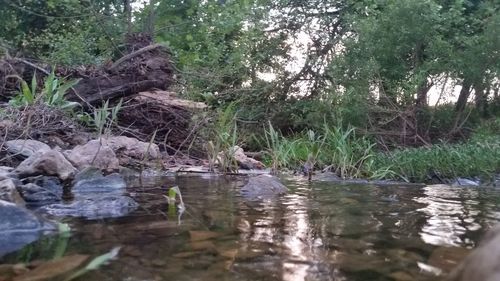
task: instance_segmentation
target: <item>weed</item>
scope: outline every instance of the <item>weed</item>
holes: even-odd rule
[[[79,79],[71,80],[67,81],[61,78],[57,78],[54,73],[54,71],[52,71],[45,80],[41,92],[37,92],[38,87],[36,73],[32,76],[31,86],[19,76],[15,76],[21,81],[21,88],[18,94],[12,98],[9,102],[12,106],[18,106],[16,107],[32,105],[38,102],[41,102],[49,106],[56,107],[63,110],[72,109],[80,105],[79,103],[65,100],[65,96],[69,89],[76,85],[79,81]]]
[[[214,140],[210,146],[212,147],[207,147],[208,155],[210,159],[217,159],[220,168],[224,173],[231,172],[237,172],[239,167],[234,156],[234,148],[237,144],[238,135],[237,131],[236,118],[235,104],[231,103],[226,108],[218,110],[217,121],[213,130],[214,136],[213,135]]]
[[[102,107],[94,109],[92,117],[88,117],[86,114],[86,119],[90,120],[96,129],[98,133],[99,138],[104,134],[108,134],[110,131],[112,126],[116,124],[118,116],[119,111],[122,109],[122,105],[123,101],[121,98],[119,102],[115,107],[109,107],[109,100],[103,102]]]

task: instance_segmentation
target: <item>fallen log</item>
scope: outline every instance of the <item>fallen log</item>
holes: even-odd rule
[[[134,95],[138,93],[154,89],[167,90],[173,81],[173,68],[167,50],[161,44],[152,44],[126,55],[107,68],[102,69],[98,74],[91,77],[86,77],[75,75],[71,75],[72,78],[81,78],[80,82],[73,88],[74,92],[68,95],[68,99],[74,101],[80,101],[83,97],[85,104],[99,105],[104,101]]]

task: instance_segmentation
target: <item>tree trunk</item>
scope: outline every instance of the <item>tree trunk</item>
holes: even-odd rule
[[[417,90],[417,94],[416,103],[417,108],[421,109],[427,106],[428,105],[427,100],[427,95],[432,86],[432,83],[429,83],[426,78],[426,80],[422,82],[419,86]]]
[[[457,112],[461,112],[464,110],[467,103],[468,98],[470,94],[471,86],[472,86],[470,81],[466,78],[463,80],[462,87],[458,99],[456,103],[455,110]]]
[[[476,107],[479,112],[480,112],[481,116],[485,118],[488,117],[488,109],[487,96],[489,91],[485,91],[484,84],[480,82],[474,84],[475,98]]]
[[[131,25],[132,15],[131,0],[123,0],[123,6],[124,4],[123,11],[127,28],[127,34],[130,34],[132,30],[130,29],[132,29]]]
[[[155,11],[157,0],[150,0],[148,7],[148,15],[143,27],[144,33],[148,34],[154,37],[155,29],[156,11]]]

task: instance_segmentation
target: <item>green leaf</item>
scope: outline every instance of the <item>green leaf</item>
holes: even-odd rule
[[[28,85],[24,80],[21,82],[22,94],[23,99],[20,100],[23,100],[24,98],[24,103],[26,103],[28,105],[30,105],[34,103],[34,96],[30,89]]]

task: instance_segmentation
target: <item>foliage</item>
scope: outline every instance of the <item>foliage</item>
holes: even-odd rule
[[[354,178],[383,178],[394,172],[386,167],[377,167],[373,164],[376,153],[374,146],[376,145],[367,138],[357,136],[354,128],[343,129],[342,127],[331,127],[325,123],[320,135],[310,130],[304,133],[291,138],[284,137],[269,124],[269,129],[266,130],[267,149],[273,169],[287,168],[291,169],[295,169],[303,165],[307,160],[316,162],[319,168],[327,168],[343,179]]]
[[[500,171],[500,138],[496,135],[486,139],[478,140],[474,140],[464,143],[451,145],[449,144],[437,144],[430,147],[413,148],[409,148],[393,151],[387,154],[378,153],[374,162],[374,166],[380,168],[389,167],[401,178],[414,182],[424,182],[430,179],[429,175],[437,175],[444,179],[449,179],[459,177],[474,177],[479,176],[488,177]]]
[[[220,170],[225,173],[230,172],[236,172],[239,168],[234,156],[234,148],[237,144],[238,138],[238,134],[236,120],[235,104],[233,103],[224,108],[217,109],[217,114],[216,121],[212,130],[212,134],[211,138],[212,140],[207,143],[207,147],[208,158],[211,159],[211,166],[217,162]]]
[[[174,186],[168,189],[168,196],[163,196],[167,199],[168,205],[168,216],[171,218],[176,218],[178,221],[179,226],[180,224],[182,215],[186,209],[186,207],[183,201],[181,192],[178,186]],[[178,211],[179,211],[177,214],[176,201],[176,197],[179,197]]]
[[[200,1],[152,0],[137,7],[131,21],[129,1],[100,0],[96,1],[57,0],[43,1],[33,0],[19,1],[8,0],[0,8],[0,45],[11,54],[18,54],[65,65],[98,64],[120,56],[126,32],[141,31],[149,33],[159,42],[169,46],[179,74],[177,90],[191,98],[208,102],[217,112],[217,118],[206,146],[211,166],[218,162],[224,172],[237,170],[231,149],[237,144],[249,144],[254,138],[252,149],[266,149],[274,170],[286,167],[295,168],[303,164],[311,154],[318,167],[330,166],[340,177],[399,177],[422,179],[426,169],[437,163],[427,157],[451,151],[470,153],[474,144],[480,147],[499,134],[494,122],[487,124],[488,118],[496,118],[500,102],[498,77],[500,69],[499,36],[500,16],[498,2],[493,0],[455,1],[433,0],[341,0],[337,1],[315,0],[264,0]],[[46,79],[41,94],[36,91],[36,75],[30,84],[22,80],[20,93],[11,103],[28,106],[40,100],[57,107],[63,107],[65,88],[72,83],[59,80],[53,76]],[[408,146],[407,138],[414,140],[410,145],[421,145],[466,139],[472,135],[471,141],[456,145],[440,144],[436,147],[395,151],[390,157],[412,156],[423,163],[410,163],[408,172],[376,151],[375,139],[384,147]],[[100,135],[110,129],[121,106],[110,109],[107,101],[90,116],[85,116],[96,128]],[[427,103],[444,77],[462,88],[457,100],[452,90],[442,90],[447,104],[433,107]],[[374,139],[360,136],[359,132],[368,132]],[[466,168],[464,172],[480,171],[476,168]],[[474,96],[474,104],[467,102]]]
[[[113,126],[117,123],[118,114],[122,107],[123,99],[120,99],[119,103],[113,107],[109,107],[109,100],[103,102],[102,107],[93,109],[93,115],[89,118],[88,114],[86,119],[91,119],[92,124],[96,129],[98,133],[98,139],[104,134],[108,134]]]
[[[292,158],[292,154],[294,148],[295,140],[289,140],[283,137],[279,132],[275,130],[270,122],[269,123],[268,128],[265,132],[265,138],[267,146],[267,152],[271,159],[271,169],[273,173],[277,173],[280,169],[285,168],[291,164]]]
[[[53,70],[45,79],[41,92],[37,93],[37,87],[38,89],[36,73],[33,76],[30,88],[24,79],[19,78],[21,81],[21,89],[19,93],[11,99],[9,103],[14,106],[25,106],[32,105],[38,102],[43,102],[44,104],[62,109],[71,109],[80,105],[79,103],[67,101],[65,99],[65,95],[69,89],[76,85],[79,81],[79,79],[66,81],[64,79],[56,77]]]
[[[98,63],[110,57],[111,53],[115,51],[125,29],[122,11],[124,11],[123,1],[102,0],[96,1],[53,0],[45,1],[31,0],[21,1],[6,0],[4,4],[0,6],[0,44],[8,47],[25,55],[49,60],[60,65],[68,65]]]

